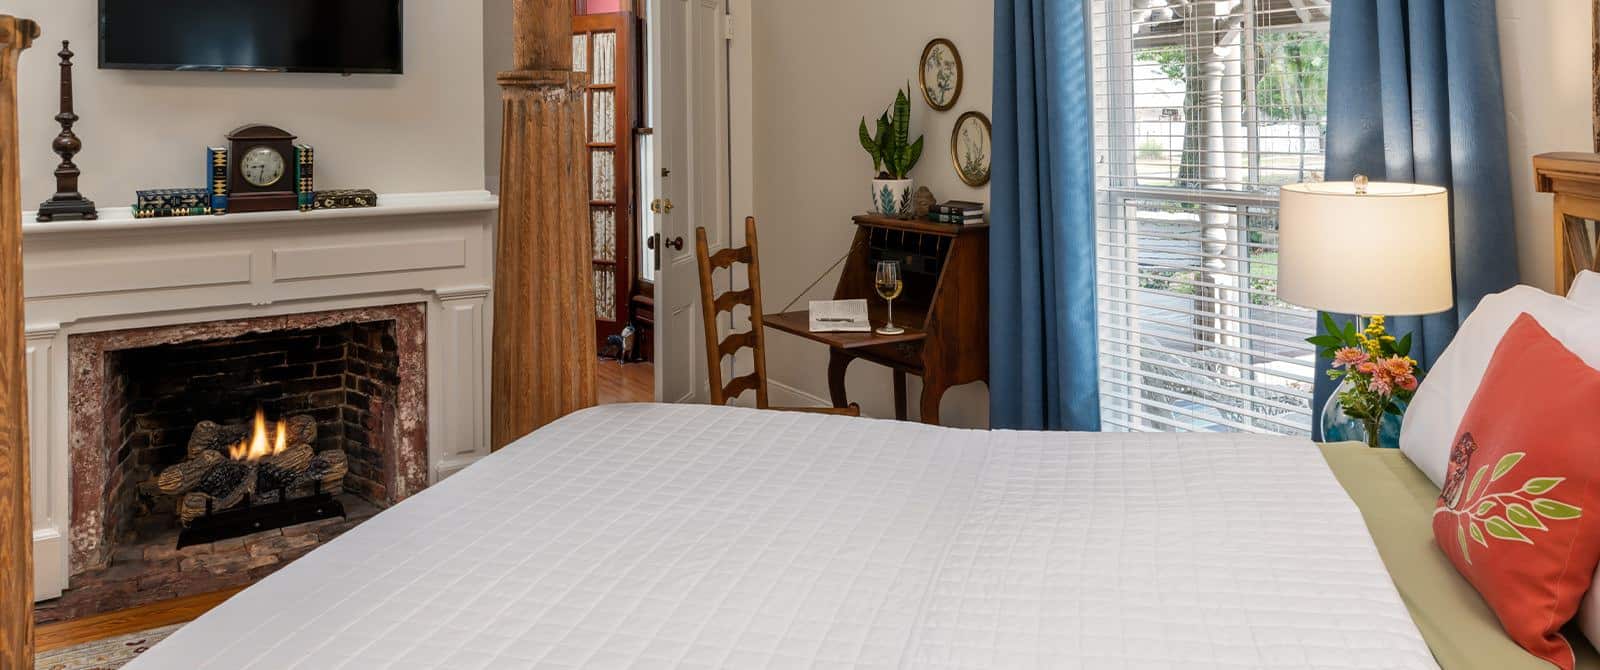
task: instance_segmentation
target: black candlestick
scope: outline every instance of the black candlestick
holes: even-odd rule
[[[55,152],[63,160],[54,172],[56,179],[56,192],[51,199],[41,204],[37,217],[37,221],[46,222],[52,221],[59,217],[76,217],[89,220],[98,219],[96,207],[80,193],[78,183],[81,172],[72,159],[82,148],[82,141],[73,133],[73,126],[80,119],[74,112],[73,103],[72,60],[74,53],[70,50],[68,41],[63,41],[63,50],[59,52],[61,75],[60,91],[61,95],[60,113],[55,117],[62,129],[51,145]]]

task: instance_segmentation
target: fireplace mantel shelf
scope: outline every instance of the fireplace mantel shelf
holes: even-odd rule
[[[434,214],[465,213],[492,210],[498,208],[498,198],[487,191],[453,191],[447,192],[380,194],[378,207],[324,210],[308,212],[290,211],[230,214],[223,216],[199,216],[156,218],[134,218],[130,207],[100,209],[99,220],[77,221],[35,222],[36,212],[23,211],[23,233],[26,238],[60,234],[222,226],[293,222],[311,223],[343,219]]]

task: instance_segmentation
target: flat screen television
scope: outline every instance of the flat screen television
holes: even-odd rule
[[[107,69],[356,73],[403,73],[403,0],[100,0],[100,68]]]

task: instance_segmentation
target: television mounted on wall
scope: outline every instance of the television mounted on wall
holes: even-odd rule
[[[99,62],[102,69],[402,74],[403,70],[403,0],[99,0]]]

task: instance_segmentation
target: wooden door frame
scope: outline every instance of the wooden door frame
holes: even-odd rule
[[[612,145],[613,159],[613,196],[608,206],[597,200],[591,201],[591,208],[609,206],[615,214],[614,226],[617,230],[614,253],[613,320],[594,319],[597,348],[612,335],[620,334],[631,321],[631,303],[637,279],[637,262],[639,247],[636,231],[638,211],[637,187],[635,183],[637,172],[637,145],[635,131],[639,127],[637,53],[638,47],[637,18],[632,12],[585,14],[574,17],[573,32],[589,34],[588,52],[589,68],[592,74],[594,59],[593,34],[613,31],[616,35],[617,51],[615,62],[616,73],[611,90],[615,96],[613,107],[623,109],[625,114],[616,116]],[[593,119],[592,112],[585,122],[586,140],[592,140],[587,130]],[[591,149],[604,147],[591,143]],[[597,267],[600,259],[592,259]]]
[[[764,219],[754,210],[755,134],[754,127],[753,6],[752,0],[726,0],[725,10],[728,14],[732,37],[725,42],[727,51],[727,105],[728,127],[725,139],[728,144],[729,178],[724,186],[729,214],[729,247],[744,247],[747,243],[744,226],[736,223],[753,216],[758,222]],[[729,361],[727,371],[731,378],[754,371],[754,361],[749,352],[744,351]],[[735,289],[745,289],[743,273],[735,273]],[[730,324],[730,331],[746,328],[749,324]]]

